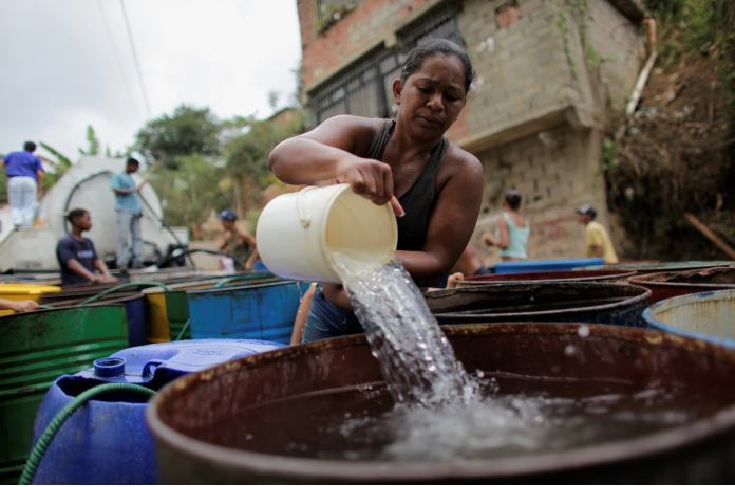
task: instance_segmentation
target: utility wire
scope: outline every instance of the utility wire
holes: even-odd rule
[[[148,118],[151,118],[151,112],[147,94],[143,80],[142,71],[141,73],[136,50],[128,18],[124,0],[120,0],[121,7],[126,27],[131,48],[133,59],[135,66],[138,79],[143,96]]]
[[[136,106],[136,100],[134,96],[128,79],[123,68],[121,60],[117,49],[116,48],[113,36],[106,16],[102,7],[101,0],[97,0],[97,4],[108,38],[108,40],[111,46],[116,64],[126,89],[129,98],[131,102],[132,106]]]

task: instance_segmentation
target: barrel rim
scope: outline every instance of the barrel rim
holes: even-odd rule
[[[183,389],[202,372],[188,375],[171,382],[152,398],[146,411],[146,419],[155,441],[174,451],[184,450],[198,459],[217,466],[243,471],[248,470],[255,476],[276,475],[288,478],[326,478],[337,481],[420,481],[424,480],[525,477],[579,470],[615,462],[634,462],[657,454],[708,441],[729,433],[735,428],[735,403],[707,417],[662,431],[629,439],[535,455],[485,460],[458,460],[446,463],[333,460],[299,458],[265,454],[211,444],[181,434],[162,421],[157,414],[158,407],[174,390]],[[532,332],[542,327],[548,332],[563,334],[577,334],[580,327],[589,327],[590,333],[612,335],[619,339],[639,340],[644,337],[647,343],[689,348],[693,350],[716,349],[722,354],[735,355],[735,351],[707,341],[690,338],[673,337],[661,331],[578,323],[501,323],[481,325],[455,325],[441,328],[449,336],[468,334],[481,327],[487,333]],[[208,369],[205,373],[214,375],[229,368],[254,367],[293,354],[307,353],[326,348],[348,348],[367,345],[364,333],[324,340],[306,345],[288,347],[243,358]]]
[[[622,288],[635,288],[640,293],[616,303],[593,306],[583,306],[575,308],[567,308],[559,310],[533,311],[510,313],[483,313],[431,312],[436,318],[473,318],[481,320],[486,319],[511,318],[545,316],[549,316],[550,320],[559,315],[565,315],[620,308],[635,305],[642,301],[645,305],[647,299],[652,295],[652,291],[645,287],[632,284],[598,283],[545,283],[533,281],[529,283],[519,283],[515,284],[497,283],[435,291],[430,291],[427,296],[448,296],[460,292],[479,292],[486,288],[498,289],[502,287],[507,288],[513,286],[538,286],[551,287],[559,285],[602,289],[615,287]]]
[[[665,323],[658,321],[656,314],[664,310],[685,305],[690,302],[699,301],[713,301],[723,297],[735,297],[735,288],[729,289],[681,295],[662,300],[644,309],[642,315],[644,321],[650,326],[657,330],[677,335],[690,337],[726,347],[735,349],[735,339],[719,337],[715,335],[711,335],[687,330]]]
[[[735,273],[735,266],[717,266],[706,268],[659,272],[640,274],[634,277],[629,278],[628,282],[632,284],[645,287],[649,286],[668,287],[675,288],[679,287],[686,288],[701,288],[703,291],[709,289],[719,289],[724,290],[731,289],[735,289],[735,284],[707,283],[694,283],[680,282],[658,281],[653,279],[683,272],[702,271],[731,271]]]
[[[272,287],[284,285],[299,285],[300,281],[290,280],[280,280],[276,282],[270,282],[258,284],[252,284],[228,287],[188,290],[185,291],[187,296],[192,296],[196,297],[196,295],[208,293],[214,294],[225,293],[230,293],[234,291],[267,287]]]
[[[491,278],[478,280],[468,279],[458,281],[458,284],[470,284],[474,285],[495,284],[515,284],[548,283],[573,283],[575,282],[586,283],[620,279],[626,279],[636,274],[635,270],[607,270],[601,269],[588,271],[588,270],[577,269],[573,270],[563,270],[558,272],[578,272],[582,273],[593,272],[600,272],[599,276],[579,277],[571,277],[555,279],[546,279],[532,280],[528,279],[508,280],[499,279],[497,282]],[[547,270],[545,271],[533,271],[518,273],[525,275],[538,273],[539,274],[546,274],[556,272],[553,270]],[[489,276],[497,275],[502,276],[512,276],[517,273],[503,273],[501,274],[489,274]],[[473,275],[468,277],[481,277]]]

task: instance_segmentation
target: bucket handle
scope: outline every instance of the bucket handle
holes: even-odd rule
[[[307,217],[301,204],[302,194],[308,191],[318,188],[320,186],[307,186],[301,190],[297,196],[296,204],[299,220],[303,228],[307,228],[310,224],[310,219]]]

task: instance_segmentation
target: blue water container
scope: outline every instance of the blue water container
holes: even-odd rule
[[[110,393],[88,401],[64,422],[46,452],[34,478],[34,484],[156,484],[156,469],[154,443],[145,420],[145,413],[148,397],[132,393]],[[95,361],[95,368],[58,378],[45,396],[36,416],[34,428],[34,443],[38,439],[46,427],[59,411],[81,393],[99,384],[113,382],[139,384],[157,390],[178,377],[233,359],[280,348],[280,344],[258,340],[240,339],[204,339],[179,341],[125,349],[109,357]]]
[[[494,272],[499,274],[504,273],[527,272],[553,270],[571,270],[575,268],[600,265],[604,264],[603,258],[584,258],[582,259],[569,259],[547,260],[525,261],[511,261],[495,263],[493,267]]]
[[[196,290],[187,292],[187,301],[189,312],[191,334],[193,338],[248,338],[268,340],[288,345],[301,298],[309,284],[288,281],[274,283],[216,289]]]

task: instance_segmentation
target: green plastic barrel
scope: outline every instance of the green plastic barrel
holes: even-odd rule
[[[112,305],[42,311],[17,314],[0,318],[0,413],[0,425],[4,438],[0,444],[0,483],[16,483],[32,446],[33,424],[37,409],[44,395],[57,377],[64,374],[72,374],[88,367],[94,359],[108,356],[117,351],[128,347],[126,312],[124,306]]]

